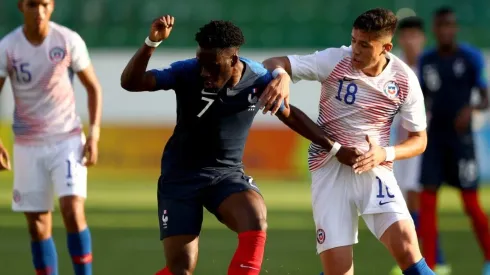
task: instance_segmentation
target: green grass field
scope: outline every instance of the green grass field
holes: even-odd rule
[[[111,180],[91,179],[89,186],[89,199],[87,203],[88,220],[92,231],[94,254],[94,275],[119,274],[152,274],[165,264],[161,244],[159,240],[158,221],[156,209],[156,183],[148,176],[144,179],[139,179],[134,175],[123,180]],[[281,275],[317,275],[320,270],[319,260],[315,253],[315,233],[311,214],[308,182],[277,182],[267,181],[259,185],[263,192],[269,211],[269,233],[262,274]],[[463,215],[457,192],[451,189],[443,189],[440,198],[440,217],[439,221],[442,234],[442,241],[448,260],[453,266],[453,274],[470,275],[480,274],[482,259],[480,251],[471,231],[467,218]],[[2,275],[18,275],[33,274],[31,262],[28,236],[22,215],[11,212],[10,208],[11,194],[11,178],[9,174],[0,175],[0,263]],[[208,214],[205,218],[200,245],[200,254],[196,274],[225,274],[236,245],[236,236]],[[361,222],[359,238],[360,242],[355,248],[356,274],[387,274],[394,263],[387,253]],[[59,254],[60,274],[72,274],[70,261],[67,255],[65,236],[58,211],[55,216],[55,225],[54,234]],[[481,197],[486,209],[490,209],[490,189],[483,189]]]

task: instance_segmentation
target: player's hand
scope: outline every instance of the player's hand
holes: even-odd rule
[[[459,133],[465,133],[470,127],[472,111],[473,110],[470,106],[466,106],[458,112],[458,114],[455,120],[455,128],[458,134]]]
[[[86,142],[84,146],[83,157],[84,155],[82,163],[83,165],[88,167],[92,166],[96,164],[98,159],[98,140],[93,138],[89,137]]]
[[[362,155],[362,152],[355,148],[351,147],[346,147],[342,146],[339,150],[336,155],[337,160],[341,163],[348,166],[353,166],[355,163],[357,158]]]
[[[385,149],[377,144],[370,136],[366,135],[366,140],[369,144],[369,150],[365,153],[356,159],[356,163],[352,166],[354,169],[355,173],[360,174],[370,170],[386,160],[386,153]]]
[[[0,143],[0,171],[9,170],[11,170],[11,167],[10,160],[8,152],[1,142]]]
[[[170,34],[173,27],[175,21],[174,17],[169,15],[165,15],[154,20],[152,23],[149,36],[149,39],[154,42],[159,42],[168,38]]]
[[[276,78],[271,81],[263,92],[259,99],[259,108],[263,108],[263,114],[265,114],[269,111],[271,111],[271,115],[275,115],[281,106],[284,101],[285,108],[289,108],[289,92],[290,78],[287,73],[281,73]]]

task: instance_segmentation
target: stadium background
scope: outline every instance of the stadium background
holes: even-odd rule
[[[155,191],[162,148],[172,132],[175,120],[174,92],[128,93],[120,88],[119,77],[126,63],[147,35],[151,21],[159,15],[170,14],[176,17],[176,25],[168,41],[161,45],[150,62],[150,67],[162,67],[175,60],[192,57],[195,49],[194,34],[200,26],[212,19],[231,19],[243,29],[247,41],[241,55],[260,61],[268,57],[293,53],[305,53],[328,47],[349,44],[351,24],[357,15],[371,7],[382,6],[394,10],[401,17],[416,13],[430,23],[431,12],[441,4],[454,4],[461,24],[460,39],[482,48],[490,66],[490,36],[488,32],[488,19],[490,15],[490,4],[487,0],[454,1],[391,0],[359,1],[306,0],[302,1],[214,1],[182,0],[178,1],[80,0],[63,1],[58,0],[52,20],[78,31],[86,42],[104,93],[103,118],[98,166],[90,170],[88,217],[94,232],[95,262],[95,274],[149,274],[163,264],[161,250],[157,240],[157,225]],[[315,234],[311,216],[309,196],[309,180],[306,162],[308,142],[286,128],[274,116],[258,114],[246,147],[245,162],[247,171],[259,182],[269,207],[270,236],[264,268],[270,274],[316,274],[320,269],[314,250]],[[480,253],[471,233],[470,225],[463,215],[455,190],[444,189],[440,200],[442,240],[455,274],[478,274],[481,262]],[[7,274],[30,274],[28,246],[22,217],[9,211],[12,173],[3,173],[0,178],[0,264],[6,267]],[[235,247],[233,234],[225,232],[224,228],[207,215],[204,228],[198,274],[224,274]],[[365,228],[361,226],[360,243],[356,248],[357,274],[387,274],[393,262]],[[474,125],[483,182],[490,182],[490,114],[482,113],[475,116]],[[291,102],[302,109],[315,120],[318,112],[319,83],[304,82],[292,86]],[[13,99],[8,81],[0,98],[0,137],[11,149],[12,139],[10,124],[13,107]],[[16,1],[1,1],[0,6],[0,38],[21,23],[22,18],[16,7]],[[75,83],[78,110],[83,120],[87,121],[86,94],[77,79]],[[62,254],[64,243],[61,223],[58,216],[55,225],[62,270],[69,270],[68,260]],[[490,198],[490,190],[484,187],[482,198]],[[429,45],[433,44],[432,34],[428,33]],[[487,210],[490,206],[490,201],[483,199]]]

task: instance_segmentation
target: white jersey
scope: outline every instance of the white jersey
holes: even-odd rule
[[[403,127],[410,131],[421,131],[426,129],[426,123],[424,99],[417,77],[411,69],[397,57],[390,53],[386,54],[390,61],[381,74],[375,77],[370,77],[352,67],[352,49],[344,46],[340,48],[330,48],[308,55],[300,56],[296,55],[288,56],[291,64],[292,77],[293,83],[302,80],[315,80],[321,82],[321,95],[319,107],[319,115],[317,123],[326,133],[328,137],[344,146],[357,148],[364,152],[370,148],[364,136],[369,135],[381,146],[389,146],[391,124],[397,112],[401,115]],[[309,166],[312,171],[322,166],[332,157],[324,148],[312,143],[309,149]],[[392,162],[385,162],[380,165],[392,169]]]
[[[85,69],[91,64],[84,40],[76,32],[50,21],[50,32],[41,45],[34,46],[25,37],[22,26],[11,32],[0,41],[0,77],[10,77],[15,103],[13,122],[13,128],[16,143],[26,144],[51,142],[61,140],[81,133],[81,122],[75,111],[75,103],[74,90],[72,84],[73,74]]]

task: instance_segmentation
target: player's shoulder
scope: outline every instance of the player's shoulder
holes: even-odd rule
[[[67,27],[51,21],[49,24],[50,24],[51,31],[50,35],[58,37],[60,37],[68,42],[72,44],[79,43],[80,41],[84,42],[82,37],[75,31]]]
[[[244,63],[245,63],[249,71],[250,72],[245,75],[248,79],[243,79],[244,82],[248,82],[250,85],[270,82],[272,80],[272,76],[270,72],[266,69],[262,63],[253,60],[245,57],[240,57],[240,60]]]
[[[339,47],[333,47],[327,48],[323,50],[315,52],[318,56],[319,60],[331,63],[337,63],[346,58],[351,58],[352,56],[352,50],[351,46],[343,46]]]
[[[21,35],[23,35],[22,30],[22,26],[19,26],[4,36],[0,41],[0,48],[8,48],[9,46],[13,46],[16,42],[20,41]]]
[[[183,72],[189,73],[194,71],[198,72],[199,67],[198,60],[195,58],[188,58],[190,59],[185,59],[176,61],[170,64],[168,68],[175,72],[180,72],[185,73]]]
[[[478,48],[466,43],[463,43],[458,45],[460,51],[466,59],[467,59],[472,63],[480,63],[483,58],[483,55],[480,49],[478,49]]]

